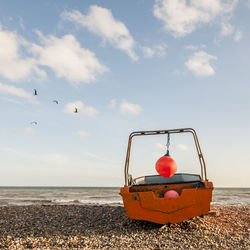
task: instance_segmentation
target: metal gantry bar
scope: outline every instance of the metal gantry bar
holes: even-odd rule
[[[124,173],[125,175],[125,186],[127,186],[129,185],[129,181],[128,177],[129,175],[128,173],[129,169],[130,155],[132,142],[132,138],[136,136],[151,135],[160,135],[164,134],[187,133],[192,133],[195,143],[195,144],[201,167],[201,178],[203,181],[205,176],[205,180],[207,180],[206,167],[205,161],[201,150],[197,135],[195,130],[191,128],[182,128],[180,129],[158,130],[152,131],[136,131],[131,133],[129,137],[127,151],[125,165]]]

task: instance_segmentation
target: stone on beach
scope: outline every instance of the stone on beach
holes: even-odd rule
[[[124,207],[118,206],[98,206],[76,205],[33,205],[29,206],[12,206],[0,207],[0,248],[7,249],[76,249],[166,249],[180,249],[185,248],[189,249],[193,248],[200,249],[248,249],[250,244],[249,239],[249,207],[225,206],[218,206],[212,207],[212,212],[202,218],[198,217],[176,224],[166,225],[160,225],[148,222],[131,220],[126,216]]]

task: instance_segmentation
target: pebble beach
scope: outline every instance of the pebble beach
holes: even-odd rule
[[[181,223],[168,225],[160,225],[148,222],[131,220],[125,215],[125,210],[122,206],[92,205],[31,205],[29,206],[6,206],[0,207],[0,248],[5,249],[193,249],[249,249],[250,244],[249,239],[249,206],[213,206],[209,214],[202,217],[193,218]]]

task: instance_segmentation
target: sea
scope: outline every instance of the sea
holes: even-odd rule
[[[115,187],[0,187],[0,206],[18,206],[39,204],[41,205],[52,204],[69,205],[73,204],[80,205],[122,205],[122,199],[119,193],[121,188]],[[215,188],[213,191],[212,205],[250,206],[250,188]]]

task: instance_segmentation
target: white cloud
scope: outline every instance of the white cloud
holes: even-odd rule
[[[45,37],[41,32],[37,31],[37,35],[38,34],[41,41],[44,46],[33,44],[31,51],[38,56],[38,63],[42,65],[47,66],[53,70],[57,76],[57,77],[64,78],[72,83],[78,83],[82,82],[84,83],[93,82],[96,80],[96,76],[108,70],[107,67],[101,64],[96,57],[94,53],[87,49],[81,47],[79,43],[74,36],[69,34],[59,38],[52,35]]]
[[[78,134],[82,137],[88,137],[90,134],[87,132],[82,130],[78,130],[80,131],[77,131],[77,135]]]
[[[131,114],[135,115],[140,113],[142,110],[141,106],[137,104],[135,104],[129,103],[125,100],[121,103],[120,108],[121,113],[126,114]]]
[[[156,45],[152,47],[143,46],[141,47],[144,57],[150,57],[148,58],[155,56],[161,57],[166,55],[166,53],[167,45],[163,43]]]
[[[87,106],[81,101],[74,101],[76,102],[71,102],[65,105],[64,110],[65,113],[74,114],[75,108],[77,108],[78,112],[77,114],[83,115],[91,117],[95,117],[99,112],[98,110],[91,106]]]
[[[117,48],[124,51],[129,55],[132,60],[137,60],[138,58],[134,51],[135,42],[128,29],[125,24],[118,20],[113,17],[112,12],[108,9],[107,9],[95,5],[91,6],[88,15],[82,15],[80,11],[76,10],[70,12],[68,11],[63,12],[61,16],[63,19],[71,21],[86,28],[91,32],[97,35],[102,38],[104,42],[108,42]]]
[[[30,44],[20,36],[13,32],[2,30],[0,25],[0,74],[6,78],[12,81],[29,80],[35,72],[40,78],[46,78],[46,73],[38,68],[37,61],[33,58],[29,57],[25,57],[22,55],[24,52],[21,53],[21,49],[26,49]]]
[[[203,44],[195,46],[193,45],[186,45],[183,47],[187,50],[189,50],[193,51],[202,49],[207,48],[207,46]]]
[[[116,99],[112,99],[109,104],[108,106],[110,109],[114,109],[116,106]]]
[[[153,152],[152,155],[154,158],[159,158],[163,156],[162,153],[157,152]]]
[[[25,99],[33,104],[39,104],[39,102],[35,100],[35,99],[32,94],[28,92],[21,88],[19,88],[5,84],[4,84],[0,82],[0,94],[16,96]]]
[[[237,31],[236,33],[235,31],[234,37],[234,41],[239,42],[243,37],[242,32],[241,31]]]
[[[215,72],[213,68],[210,64],[210,60],[214,60],[218,59],[214,56],[207,53],[203,51],[199,51],[199,52],[194,53],[185,64],[188,69],[192,71],[195,75],[200,76],[209,76],[214,74]]]
[[[12,81],[30,80],[35,76],[44,80],[47,76],[45,71],[40,69],[39,66],[46,66],[52,69],[56,73],[57,77],[65,78],[67,80],[72,83],[77,83],[84,82],[86,83],[95,81],[97,75],[101,74],[108,70],[107,67],[101,64],[96,57],[94,53],[87,49],[81,47],[79,43],[73,35],[66,35],[61,38],[58,38],[52,35],[47,37],[43,36],[41,32],[37,31],[42,44],[42,46],[29,42],[14,32],[6,31],[2,30],[0,25],[0,47],[5,49],[0,50],[0,75]],[[25,57],[25,54],[30,55]],[[32,56],[30,54],[32,52]]]
[[[156,143],[158,144],[155,144],[156,148],[160,149],[163,150],[161,149],[166,149],[166,145],[160,143]]]
[[[233,33],[234,29],[234,28],[230,23],[226,22],[222,22],[221,25],[221,35],[224,36],[231,35]]]
[[[25,128],[24,132],[26,133],[24,134],[30,135],[34,135],[36,133],[35,130],[29,127],[27,128]]]
[[[186,45],[183,47],[187,50],[197,50],[197,46],[190,45]]]
[[[192,0],[188,1],[184,0],[156,0],[154,7],[154,16],[164,22],[164,29],[171,32],[174,37],[184,36],[194,31],[197,27],[203,23],[208,23],[217,17],[230,13],[234,9],[238,2],[238,0],[230,0],[226,2],[219,0],[212,0],[202,1]]]
[[[155,52],[152,48],[144,46],[142,48],[143,53],[145,57],[152,57],[155,53]]]
[[[161,44],[159,44],[155,46],[155,49],[157,56],[161,56],[159,57],[164,56],[165,56],[167,47],[167,45],[163,43]]]
[[[186,145],[182,144],[177,144],[175,147],[178,149],[185,151],[188,151],[189,149]]]

